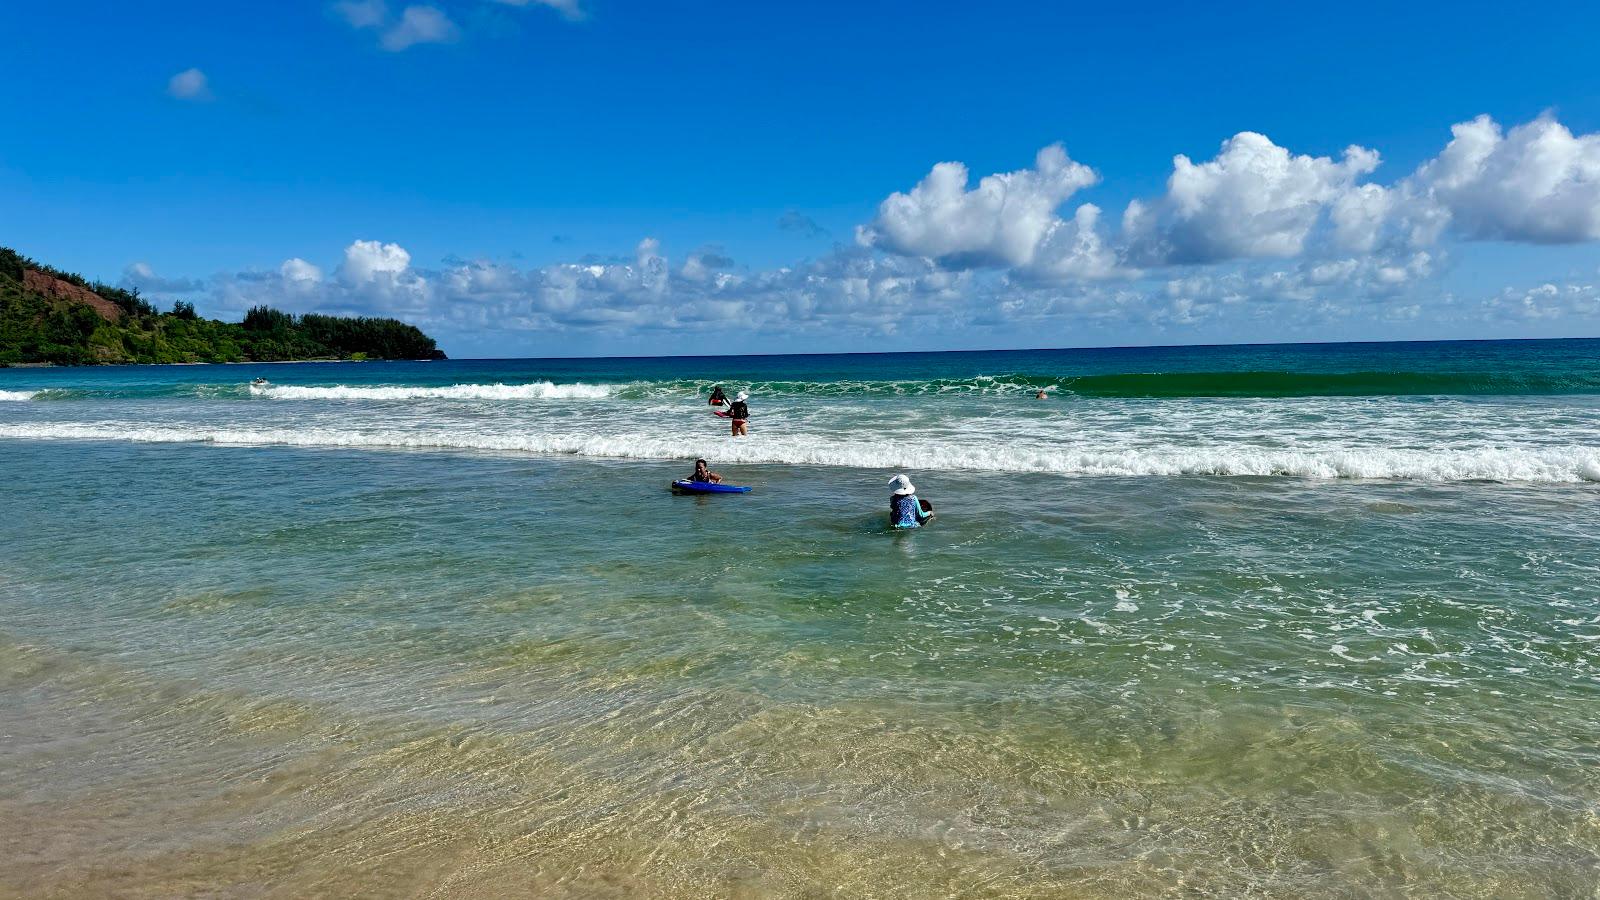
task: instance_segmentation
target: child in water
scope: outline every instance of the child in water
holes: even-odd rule
[[[742,436],[748,434],[747,421],[749,417],[749,412],[747,404],[748,394],[742,391],[736,395],[729,407],[729,416],[731,420],[731,436]]]
[[[723,480],[720,474],[709,471],[707,462],[704,458],[696,460],[694,472],[689,479],[692,482],[707,483],[719,483]]]
[[[710,405],[717,406],[721,406],[725,404],[726,398],[721,385],[716,385],[711,393],[708,401]]]
[[[916,495],[914,487],[906,475],[900,474],[891,478],[890,518],[892,528],[916,528],[921,526],[934,516],[930,505],[926,508]]]

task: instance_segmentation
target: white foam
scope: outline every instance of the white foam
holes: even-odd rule
[[[1076,476],[1284,476],[1317,479],[1375,479],[1437,482],[1482,481],[1573,483],[1600,481],[1600,449],[1585,447],[1438,449],[1267,449],[1243,446],[1124,448],[1016,448],[968,443],[887,444],[815,436],[733,440],[723,437],[563,434],[525,430],[421,429],[314,427],[292,428],[167,426],[106,423],[0,424],[0,438],[181,442],[248,445],[508,451],[606,458],[669,460],[713,456],[723,463],[764,463],[864,468],[1037,473]]]
[[[0,390],[0,402],[9,401],[27,401],[32,399],[40,392],[36,391],[14,391]]]
[[[458,400],[596,399],[611,396],[613,386],[600,384],[557,384],[546,381],[527,384],[460,384],[442,387],[397,386],[345,386],[251,385],[252,393],[274,399],[297,400],[370,400],[385,401],[427,399]]]

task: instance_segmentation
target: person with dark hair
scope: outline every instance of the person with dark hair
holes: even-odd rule
[[[713,389],[709,398],[708,403],[714,406],[721,406],[725,404],[727,399],[724,393],[722,385],[716,385]]]
[[[702,458],[696,460],[694,471],[688,480],[692,482],[703,483],[719,483],[723,480],[719,473],[709,471],[707,460]]]

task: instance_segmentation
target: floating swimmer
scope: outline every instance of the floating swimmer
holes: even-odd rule
[[[269,381],[263,377],[257,377],[251,382],[251,386],[256,387],[261,387],[269,385]]]

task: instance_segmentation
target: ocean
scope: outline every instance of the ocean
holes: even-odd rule
[[[753,357],[0,369],[0,896],[88,896],[1595,897],[1600,879],[1600,340]],[[926,529],[887,528],[888,478],[903,471],[939,512]],[[749,495],[673,496],[666,487],[700,456]],[[750,436],[734,439],[704,400],[713,384],[751,392]]]

